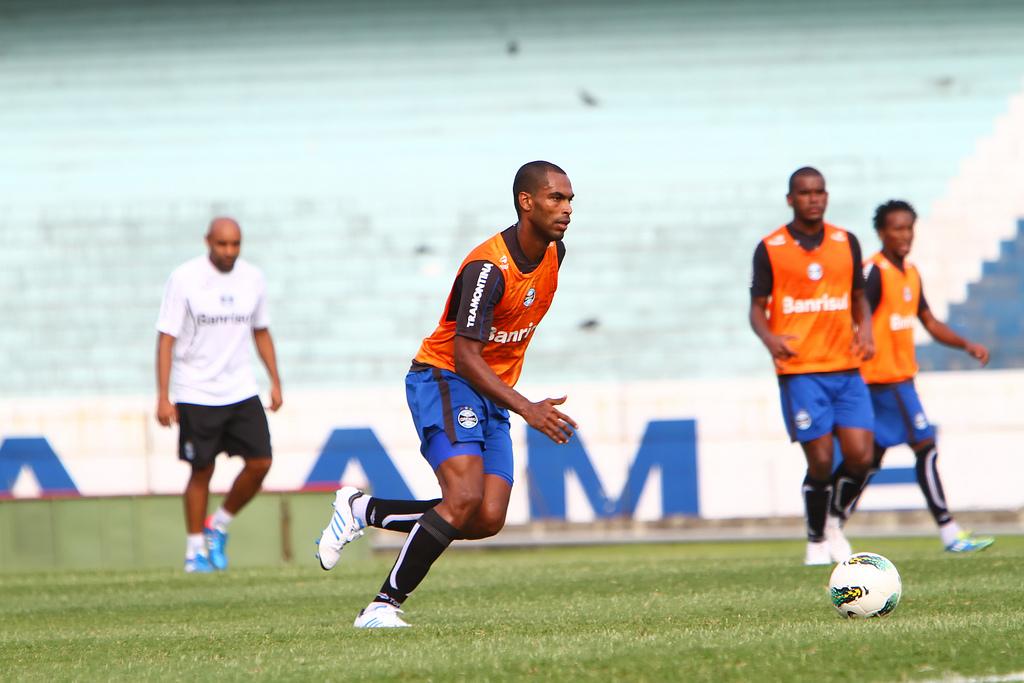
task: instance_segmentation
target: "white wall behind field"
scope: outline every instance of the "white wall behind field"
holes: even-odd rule
[[[799,447],[789,443],[781,421],[775,380],[767,368],[762,376],[744,379],[556,385],[528,382],[519,387],[530,397],[569,395],[565,410],[580,422],[580,434],[595,470],[610,497],[619,497],[643,432],[650,420],[696,419],[700,516],[707,519],[789,516],[803,513],[799,490],[805,467]],[[46,436],[84,496],[181,492],[188,475],[188,467],[176,459],[176,430],[162,429],[154,422],[150,397],[0,400],[0,437]],[[918,387],[930,418],[940,425],[940,466],[952,510],[1015,510],[1024,507],[1024,461],[1019,456],[1024,430],[1018,407],[1024,404],[1024,371],[980,371],[926,374],[919,378]],[[270,419],[276,460],[266,483],[268,489],[291,490],[301,488],[332,429],[371,427],[415,496],[437,496],[436,481],[420,455],[400,381],[391,386],[330,392],[286,391],[286,405]],[[529,522],[525,425],[513,418],[517,478],[508,522]],[[918,509],[924,506],[916,485],[870,487],[860,509]],[[573,522],[593,519],[594,513],[574,476],[566,478],[567,518]],[[662,517],[658,472],[648,479],[635,514],[640,520]],[[212,488],[225,491],[241,464],[238,458],[220,457]],[[39,495],[38,481],[24,469],[14,485],[15,498]],[[913,466],[913,455],[902,447],[889,452],[887,466]],[[360,485],[365,483],[360,468],[351,466],[341,479]]]

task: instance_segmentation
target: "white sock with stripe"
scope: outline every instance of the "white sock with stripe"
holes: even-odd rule
[[[954,520],[950,520],[950,521],[940,526],[939,530],[941,539],[944,546],[948,546],[955,542],[962,530],[958,523]]]
[[[201,533],[197,534],[188,534],[186,538],[186,560],[193,560],[197,555],[207,555],[207,550],[204,535]]]

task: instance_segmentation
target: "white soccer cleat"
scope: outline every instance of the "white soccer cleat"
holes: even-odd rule
[[[401,618],[402,610],[387,603],[372,602],[360,612],[352,625],[357,628],[398,628],[411,626]]]
[[[324,529],[318,542],[318,551],[317,556],[323,570],[331,570],[339,561],[341,550],[346,544],[355,540],[364,535],[364,525],[353,515],[352,502],[363,493],[358,489],[347,485],[337,491],[333,505],[334,511],[328,526]]]
[[[831,561],[835,563],[843,562],[853,554],[852,548],[841,527],[838,517],[828,516],[824,530],[824,534],[830,555]]]
[[[833,565],[828,543],[825,541],[814,542],[809,540],[807,547],[804,563],[805,566]]]

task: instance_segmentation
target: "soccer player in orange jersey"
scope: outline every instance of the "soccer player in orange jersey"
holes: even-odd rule
[[[512,192],[519,221],[473,249],[461,264],[436,330],[423,341],[406,379],[407,399],[421,443],[421,452],[437,476],[443,498],[429,501],[395,501],[367,496],[353,487],[344,487],[336,493],[333,515],[319,542],[319,559],[324,570],[334,567],[345,544],[361,535],[367,525],[408,533],[407,540],[378,594],[358,616],[353,626],[367,628],[409,626],[400,616],[400,607],[452,540],[486,538],[503,528],[513,483],[513,460],[509,418],[510,409],[558,444],[568,443],[577,423],[558,409],[566,397],[532,402],[515,390],[528,344],[552,302],[565,249],[562,240],[570,222],[574,193],[564,170],[544,160],[522,165],[515,177]]]
[[[912,245],[917,214],[908,202],[892,200],[876,208],[874,225],[883,248],[865,263],[867,299],[873,313],[873,332],[876,343],[876,356],[861,366],[861,373],[868,385],[875,413],[873,470],[880,468],[886,448],[907,443],[915,454],[917,479],[929,509],[939,527],[942,542],[947,551],[961,553],[982,550],[994,542],[992,538],[974,537],[960,528],[947,507],[943,488],[937,467],[936,430],[926,417],[914,386],[914,378],[918,370],[914,345],[913,320],[917,318],[932,337],[942,344],[963,350],[985,366],[990,354],[985,346],[967,341],[933,315],[924,296],[922,283],[918,270],[907,258]]]
[[[794,219],[766,236],[755,249],[751,289],[750,324],[773,358],[779,382],[783,415],[791,440],[800,442],[808,465],[803,485],[808,541],[804,564],[815,565],[843,561],[852,551],[840,527],[862,488],[872,461],[872,412],[869,394],[857,368],[874,353],[869,310],[865,299],[860,247],[854,235],[823,220],[828,198],[823,175],[814,168],[804,167],[791,174],[787,199]],[[844,458],[833,474],[833,436],[837,438]]]

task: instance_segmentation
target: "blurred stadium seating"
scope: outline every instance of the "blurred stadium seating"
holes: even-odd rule
[[[201,251],[204,225],[216,212],[237,215],[246,229],[244,255],[267,271],[283,376],[290,387],[399,382],[420,339],[437,320],[456,265],[468,248],[514,220],[509,189],[517,165],[546,157],[568,169],[578,196],[559,296],[525,370],[568,380],[716,376],[768,372],[768,359],[746,327],[748,264],[756,239],[786,219],[785,178],[799,164],[816,164],[830,180],[830,219],[859,233],[867,253],[876,247],[868,222],[875,204],[896,195],[913,201],[926,219],[1022,86],[1024,5],[1018,2],[775,2],[654,1],[485,4],[462,1],[362,4],[304,0],[298,3],[133,3],[113,0],[84,4],[0,1],[0,188],[0,392],[8,396],[152,392],[154,321],[163,283],[173,266]],[[952,319],[1020,334],[1020,240],[979,281]],[[992,235],[941,233],[945,251],[927,253],[927,263],[959,259],[957,241],[1005,237],[997,225]],[[948,302],[925,270],[927,290],[942,307]],[[991,157],[989,176],[1014,159]]]
[[[990,368],[1024,367],[1024,219],[1018,223],[1018,232],[1014,238],[1002,241],[998,260],[984,262],[981,280],[969,284],[967,300],[950,306],[949,324],[961,334],[988,346],[991,352]],[[931,343],[919,348],[919,363],[924,370],[953,370],[977,367],[976,361],[962,353]]]

